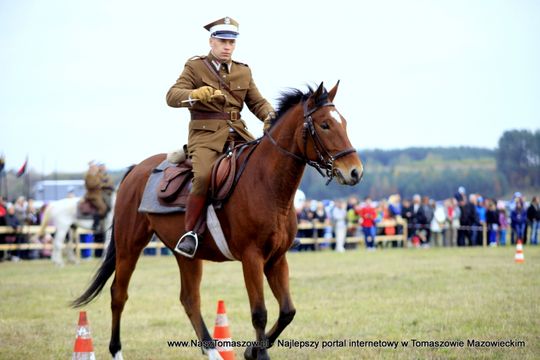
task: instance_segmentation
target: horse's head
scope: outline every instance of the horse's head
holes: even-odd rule
[[[295,152],[285,151],[294,157],[304,161],[309,165],[315,167],[323,176],[327,176],[330,182],[335,176],[341,184],[354,185],[360,181],[363,175],[363,165],[356,151],[352,146],[347,135],[346,128],[347,122],[332,103],[337,92],[339,81],[330,92],[325,89],[322,82],[316,90],[303,95],[300,102],[301,106],[297,109],[298,115],[303,111],[303,120],[301,124],[301,129],[297,129]],[[280,117],[291,107],[291,102],[298,99],[298,91],[295,95],[286,96],[282,100],[279,113]],[[270,135],[269,137],[277,145]]]

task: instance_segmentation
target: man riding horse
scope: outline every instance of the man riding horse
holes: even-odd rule
[[[205,208],[212,166],[219,156],[225,152],[231,142],[240,143],[254,140],[240,114],[245,103],[253,114],[264,122],[264,129],[268,128],[275,115],[273,107],[260,93],[255,84],[249,66],[231,59],[236,45],[236,39],[239,34],[237,22],[227,16],[203,27],[210,32],[209,44],[211,49],[207,56],[195,56],[188,60],[181,75],[168,92],[166,98],[168,105],[172,107],[189,107],[191,118],[189,125],[188,148],[188,155],[192,162],[194,177],[191,191],[187,201],[185,220],[185,233],[178,241],[174,251],[190,258],[194,256],[198,246],[198,236],[195,227]]]
[[[85,200],[91,204],[96,209],[96,213],[94,215],[94,222],[91,230],[97,231],[99,229],[101,221],[106,215],[111,208],[110,198],[113,190],[114,190],[114,184],[109,176],[106,172],[105,165],[101,163],[97,163],[93,161],[89,163],[89,168],[85,176],[85,185],[86,191],[85,196]]]

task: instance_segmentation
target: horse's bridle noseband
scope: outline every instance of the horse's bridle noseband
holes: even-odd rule
[[[352,153],[357,151],[353,148],[345,149],[333,155],[329,153],[322,143],[321,139],[315,128],[312,117],[312,115],[322,107],[333,106],[335,105],[331,102],[327,102],[308,110],[307,101],[306,99],[303,103],[303,111],[304,115],[303,132],[304,150],[302,156],[300,156],[285,149],[280,146],[267,130],[265,130],[265,134],[276,147],[283,152],[299,161],[304,162],[310,166],[314,167],[323,177],[328,177],[326,185],[330,183],[335,175],[334,172],[334,162],[338,159]],[[308,134],[312,138],[316,154],[317,160],[310,160],[307,156],[307,138]]]

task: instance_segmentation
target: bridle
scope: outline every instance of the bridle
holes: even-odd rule
[[[304,150],[302,156],[300,156],[280,146],[274,138],[270,134],[268,130],[263,131],[265,134],[276,147],[285,154],[314,168],[324,177],[328,177],[326,184],[327,185],[331,182],[335,175],[334,166],[334,162],[338,159],[352,153],[356,152],[355,148],[350,148],[340,151],[335,154],[330,154],[323,144],[320,136],[317,132],[314,125],[312,115],[321,108],[335,105],[331,102],[326,102],[311,109],[308,109],[307,100],[303,100],[303,117],[304,119],[302,137]],[[307,157],[307,152],[308,134],[313,141],[317,160],[312,160]]]

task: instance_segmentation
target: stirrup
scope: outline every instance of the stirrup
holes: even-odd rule
[[[174,251],[188,258],[193,258],[198,248],[198,238],[197,234],[193,231],[188,231],[180,238],[174,249]],[[186,237],[193,237],[195,241],[195,246],[192,254],[187,253],[179,248],[179,246],[184,239]]]

